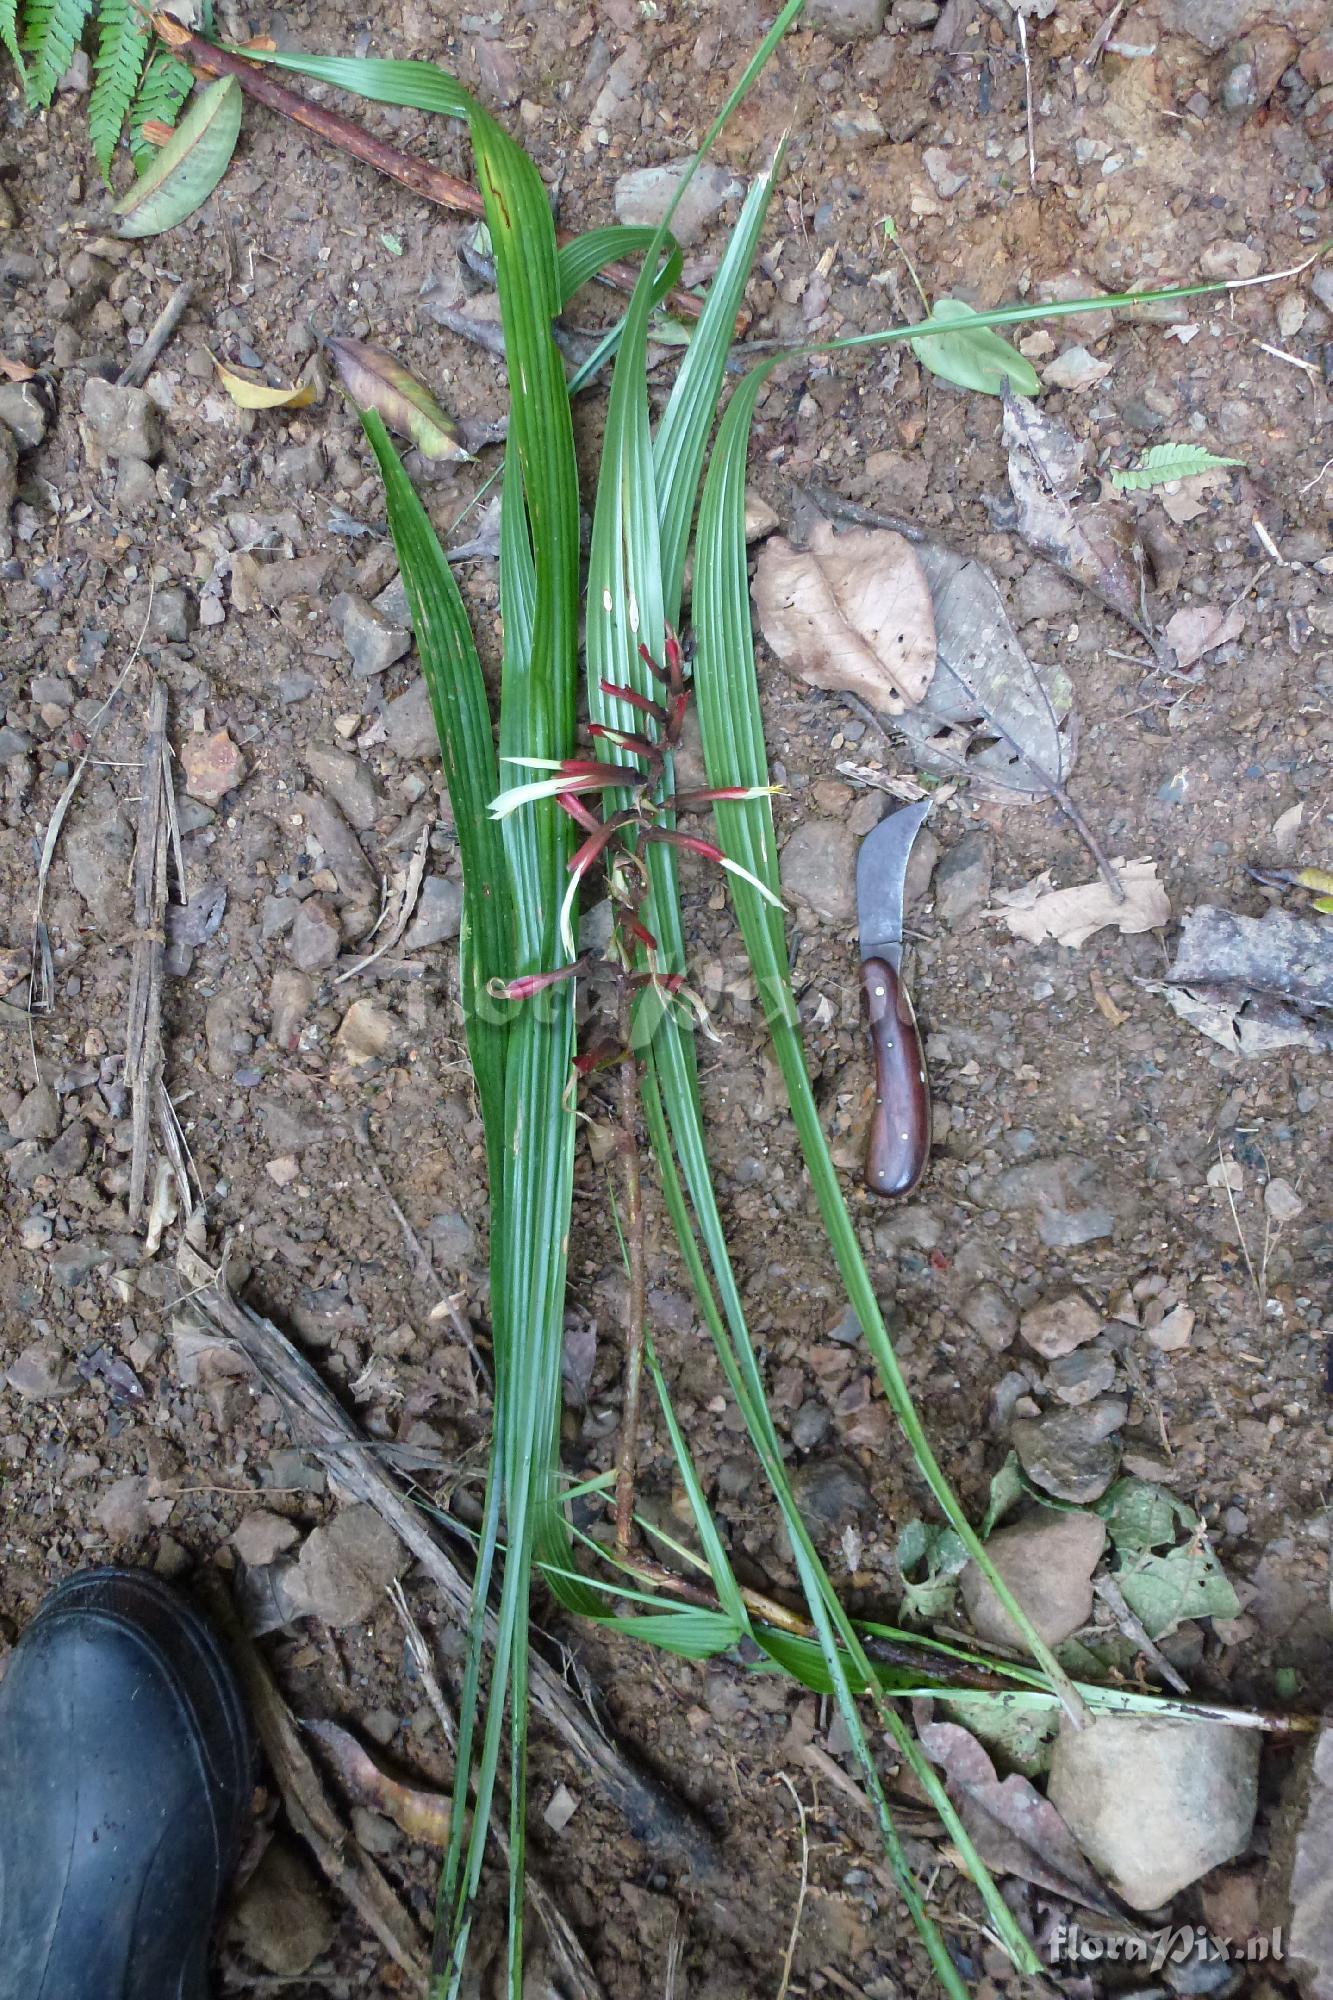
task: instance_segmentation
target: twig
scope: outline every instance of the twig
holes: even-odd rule
[[[174,334],[193,298],[195,286],[187,280],[177,285],[143,343],[115,380],[118,387],[139,387],[143,384],[158,358]]]
[[[362,972],[392,948],[403,935],[416,904],[424,875],[430,837],[434,824],[433,818],[423,826],[405,874],[398,908],[382,941],[375,950],[335,977],[334,985],[341,984]]]
[[[605,1992],[589,1959],[553,1894],[529,1864],[526,1873],[526,1893],[544,1930],[563,1985],[572,2000],[606,2000]],[[450,1751],[457,1751],[457,1725],[438,1678],[431,1649],[408,1604],[401,1583],[396,1580],[389,1587],[389,1595],[404,1627],[409,1655]],[[491,1833],[507,1866],[509,1854],[508,1834],[497,1799],[492,1806]]]
[[[272,77],[260,66],[191,32],[166,12],[153,15],[153,26],[162,41],[207,74],[233,76],[249,96],[400,183],[418,196],[453,212],[483,217],[486,209],[480,192],[465,181],[382,140],[352,120],[317,103]],[[632,292],[639,276],[637,269],[624,261],[606,265],[598,275],[603,282],[623,292]],[[663,302],[676,316],[698,319],[703,302],[679,287],[668,294]],[[570,232],[556,232],[561,244],[571,240]]]
[[[165,802],[172,789],[166,736],[167,688],[154,675],[150,680],[149,715],[133,868],[134,938],[132,949],[124,1073],[132,1108],[132,1146],[127,1210],[130,1227],[136,1227],[142,1214],[147,1178],[152,1117],[162,1079],[163,1057],[161,1025],[169,840],[167,836]]]
[[[329,1883],[353,1906],[395,1962],[424,1993],[429,1972],[421,1934],[374,1860],[356,1845],[331,1804],[293,1716],[261,1655],[243,1628],[225,1588],[218,1577],[206,1576],[201,1583],[210,1615],[223,1632],[241,1680],[264,1752],[280,1789],[288,1819],[298,1836],[306,1842]],[[349,1845],[356,1859],[350,1860],[344,1851]]]
[[[1024,76],[1027,147],[1030,185],[1035,189],[1036,183],[1036,164],[1032,75],[1029,51],[1026,18],[1022,5],[1016,1],[1014,10]]]
[[[250,1359],[279,1401],[294,1439],[326,1460],[343,1494],[376,1508],[423,1567],[454,1617],[466,1626],[471,1604],[471,1583],[433,1533],[426,1517],[365,1448],[363,1435],[296,1348],[274,1324],[235,1298],[225,1278],[185,1245],[178,1261],[187,1286],[199,1288],[192,1308]],[[575,1698],[560,1675],[535,1651],[531,1663],[531,1696],[535,1710],[563,1740],[582,1768],[622,1813],[636,1838],[664,1862],[689,1870],[701,1892],[734,1898],[734,1870],[724,1862],[713,1836],[656,1777],[637,1769],[600,1728],[589,1702]],[[496,1619],[488,1610],[485,1629],[489,1643],[494,1644]]]
[[[1082,60],[1082,68],[1089,69],[1094,68],[1127,5],[1127,0],[1116,0],[1114,4],[1096,31]]]
[[[1189,1695],[1189,1685],[1161,1651],[1127,1602],[1114,1578],[1104,1575],[1094,1579],[1094,1590],[1111,1611],[1121,1631],[1140,1651],[1166,1683],[1181,1695]]]
[[[781,1977],[775,2000],[786,2000],[789,1991],[795,1953],[809,1885],[809,1843],[806,1808],[787,1772],[781,1772],[777,1775],[791,1794],[797,1809],[801,1852],[800,1878],[797,1900],[786,1950],[784,1956]]]

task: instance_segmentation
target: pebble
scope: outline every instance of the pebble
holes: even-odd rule
[[[822,32],[837,41],[849,41],[875,36],[883,30],[889,0],[808,0],[801,24],[808,30]]]
[[[812,1399],[802,1403],[791,1421],[790,1434],[792,1444],[798,1449],[804,1451],[812,1450],[822,1443],[827,1436],[831,1427],[831,1414],[823,1403]]]
[[[984,906],[990,896],[994,858],[994,844],[990,834],[980,829],[973,829],[959,842],[945,852],[937,868],[934,880],[935,915],[946,925],[956,926]]]
[[[289,954],[298,970],[308,972],[327,969],[335,963],[341,950],[342,934],[336,913],[323,897],[313,895],[301,904],[291,928],[288,943]]]
[[[968,174],[956,171],[952,166],[950,154],[941,147],[929,147],[921,154],[922,164],[937,192],[945,199],[951,198],[968,184]]]
[[[1080,1730],[1063,1721],[1053,1751],[1047,1794],[1089,1859],[1119,1897],[1135,1910],[1156,1910],[1199,1877],[1242,1852],[1249,1843],[1257,1806],[1261,1732],[1208,1721],[1172,1722],[1147,1717],[1102,1716]],[[1327,1849],[1321,1856],[1321,1888],[1327,1883]]]
[[[355,833],[338,807],[320,791],[299,795],[293,802],[294,809],[300,812],[337,879],[339,889],[348,902],[366,911],[366,923],[359,927],[347,922],[346,927],[357,936],[368,924],[379,900],[378,883]]]
[[[66,1180],[79,1173],[88,1160],[91,1148],[91,1135],[89,1126],[82,1119],[74,1119],[64,1130],[52,1145],[39,1155],[35,1167],[34,1178],[45,1177],[57,1180]]]
[[[453,1273],[467,1270],[475,1265],[478,1257],[478,1240],[476,1231],[470,1221],[459,1212],[437,1214],[428,1224],[425,1234],[431,1246],[433,1260],[437,1268]]]
[[[76,1392],[81,1386],[79,1378],[68,1364],[68,1357],[60,1342],[53,1337],[32,1342],[20,1352],[5,1374],[5,1382],[22,1400],[43,1401],[60,1399]]]
[[[269,990],[270,1021],[269,1036],[274,1046],[285,1053],[294,1054],[298,1048],[301,1027],[314,1001],[316,988],[314,982],[301,971],[283,968],[274,973]]]
[[[354,677],[364,678],[383,672],[406,654],[412,645],[410,632],[397,628],[372,605],[354,594],[348,594],[343,615],[342,630],[343,641],[351,657]]]
[[[117,923],[119,911],[127,910],[126,881],[134,843],[132,835],[118,807],[110,806],[84,816],[76,810],[70,815],[72,823],[64,839],[64,851],[71,882],[86,904],[95,923]]]
[[[152,461],[160,450],[160,417],[157,405],[144,390],[133,388],[120,388],[91,375],[85,382],[81,407],[95,439],[103,454],[113,459]]]
[[[1116,1371],[1115,1357],[1108,1349],[1093,1346],[1087,1346],[1053,1361],[1046,1374],[1045,1386],[1057,1400],[1069,1406],[1077,1407],[1108,1391],[1114,1383]]]
[[[655,227],[662,220],[689,166],[686,161],[679,161],[629,171],[616,180],[613,199],[617,217],[622,224]],[[698,165],[673,215],[671,230],[682,247],[697,243],[710,219],[729,201],[742,197],[745,184],[728,170],[709,160]]]
[[[53,1088],[48,1083],[41,1083],[28,1093],[8,1121],[8,1133],[16,1140],[52,1140],[58,1135],[60,1128],[60,1114],[59,1101]]]
[[[160,1525],[170,1513],[174,1501],[170,1498],[154,1500],[150,1498],[150,1479],[143,1475],[126,1475],[116,1480],[106,1491],[93,1509],[93,1518],[114,1543],[129,1543],[141,1539],[153,1524]]]
[[[404,936],[403,945],[407,952],[422,951],[458,937],[461,926],[463,899],[462,883],[452,878],[429,874],[424,880],[415,914]]]
[[[942,1240],[943,1224],[929,1209],[919,1204],[897,1209],[878,1223],[874,1230],[875,1249],[883,1256],[896,1256],[906,1247],[927,1252],[934,1250]]]
[[[1018,1313],[996,1283],[985,1281],[969,1294],[962,1306],[960,1315],[964,1323],[992,1353],[1001,1353],[1011,1345],[1018,1330]]]
[[[406,691],[389,702],[384,711],[385,740],[395,754],[407,760],[439,759],[439,745],[433,713],[425,683],[418,679]]]
[[[299,1980],[332,1945],[338,1927],[303,1856],[284,1839],[272,1841],[259,1865],[235,1899],[231,1927],[244,1952],[266,1972],[281,1980]]]
[[[191,595],[182,587],[169,587],[154,591],[151,603],[145,602],[136,609],[135,617],[144,625],[146,639],[172,643],[184,643],[188,639],[196,621],[195,607]]]
[[[262,1567],[272,1562],[299,1539],[300,1531],[296,1524],[280,1515],[260,1510],[245,1513],[229,1540],[243,1562],[250,1567]]]
[[[237,1068],[253,1051],[253,1036],[250,1029],[248,1007],[244,997],[234,990],[222,990],[211,997],[205,1009],[204,1026],[208,1066],[211,1075],[223,1079],[231,1077]]]
[[[854,883],[857,840],[844,821],[807,819],[795,828],[782,851],[780,865],[783,893],[803,903],[822,921],[839,926],[849,926],[855,919]]]
[[[798,1507],[817,1537],[833,1539],[846,1527],[873,1513],[874,1502],[862,1474],[852,1461],[839,1457],[831,1457],[806,1462],[793,1473],[791,1483]]]
[[[1024,1469],[1035,1484],[1061,1499],[1084,1505],[1099,1498],[1111,1483],[1119,1464],[1120,1448],[1114,1434],[1125,1422],[1128,1406],[1122,1398],[1103,1396],[1080,1408],[1067,1408],[1035,1418],[1016,1418],[1011,1428],[1011,1439]]]
[[[1027,1346],[1047,1360],[1053,1360],[1066,1355],[1095,1338],[1102,1329],[1102,1315],[1077,1292],[1067,1292],[1044,1300],[1021,1315],[1020,1326],[1022,1338]]]
[[[316,747],[305,750],[303,757],[305,768],[323,793],[332,800],[349,824],[360,832],[370,829],[384,810],[383,795],[374,774],[366,764],[346,751]]]
[[[53,1224],[50,1217],[39,1212],[35,1212],[25,1217],[20,1227],[20,1243],[22,1248],[29,1251],[35,1251],[44,1247],[51,1239],[53,1232]]]
[[[1174,1352],[1189,1347],[1196,1316],[1192,1308],[1183,1304],[1177,1304],[1162,1318],[1158,1324],[1147,1329],[1147,1339],[1153,1347],[1162,1352]]]
[[[46,409],[31,382],[0,382],[0,424],[8,427],[20,452],[34,449],[42,442],[47,426]]]
[[[312,1616],[335,1628],[367,1622],[380,1606],[388,1585],[402,1574],[411,1559],[395,1533],[372,1507],[358,1504],[342,1509],[329,1524],[315,1529],[307,1538],[293,1570],[285,1580],[284,1589],[293,1617]]]
[[[108,1265],[111,1260],[111,1252],[95,1238],[80,1238],[62,1244],[52,1257],[48,1269],[53,1284],[62,1289],[72,1291],[80,1285],[95,1271]]]
[[[1093,1601],[1092,1576],[1107,1541],[1105,1525],[1096,1515],[1081,1513],[1051,1513],[1043,1510],[992,1535],[986,1544],[986,1552],[1043,1639],[1055,1647],[1091,1619]],[[969,1562],[961,1578],[962,1599],[974,1630],[983,1642],[1024,1650],[1022,1637],[977,1564]]]
[[[347,1061],[358,1067],[381,1059],[393,1049],[398,1037],[398,1023],[392,1012],[371,997],[363,997],[351,1003],[335,1036],[335,1045]]]
[[[181,749],[181,761],[186,780],[185,788],[188,795],[211,807],[217,807],[226,795],[240,784],[246,774],[247,765],[241,752],[225,728],[211,734],[195,733],[185,739]]]
[[[158,496],[156,479],[152,466],[142,459],[127,457],[120,461],[113,491],[113,502],[118,511],[131,514],[156,503]]]

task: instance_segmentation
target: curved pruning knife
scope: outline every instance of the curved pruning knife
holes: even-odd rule
[[[890,814],[863,840],[858,856],[856,881],[863,995],[868,1018],[875,1073],[875,1102],[867,1138],[864,1181],[871,1193],[890,1198],[909,1194],[923,1177],[930,1150],[931,1116],[924,1054],[912,1004],[901,977],[905,877],[911,846],[931,806],[928,798]]]

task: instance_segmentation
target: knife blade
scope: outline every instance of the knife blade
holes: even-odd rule
[[[912,845],[930,807],[929,797],[888,815],[863,841],[858,856],[856,881],[863,1000],[868,1023],[875,1077],[875,1101],[867,1136],[864,1182],[870,1192],[889,1199],[908,1195],[922,1179],[930,1152],[931,1118],[924,1052],[911,1000],[901,977],[905,878]]]

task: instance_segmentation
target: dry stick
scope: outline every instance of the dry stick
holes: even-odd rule
[[[133,869],[133,919],[134,923],[124,1072],[132,1105],[132,1146],[127,1210],[130,1227],[136,1227],[142,1214],[148,1170],[152,1116],[162,1078],[163,1056],[161,1028],[168,852],[164,795],[170,786],[166,733],[168,689],[154,675],[150,680],[149,716]]]
[[[423,1993],[429,1976],[421,1932],[372,1858],[349,1841],[349,1833],[331,1804],[293,1716],[256,1646],[244,1631],[226,1589],[217,1577],[205,1576],[203,1587],[207,1608],[224,1635],[238,1671],[263,1748],[278,1785],[291,1826],[308,1845],[328,1881],[356,1910],[389,1954]],[[348,1859],[344,1850],[350,1843],[356,1859]]]
[[[1175,1692],[1188,1697],[1190,1692],[1188,1684],[1162,1652],[1127,1602],[1117,1582],[1108,1574],[1094,1579],[1094,1591],[1108,1607],[1121,1631],[1143,1654],[1158,1673]]]
[[[378,138],[356,122],[317,103],[272,77],[260,66],[210,43],[181,25],[169,13],[155,13],[152,24],[162,41],[209,75],[232,75],[250,96],[326,141],[391,177],[418,196],[453,212],[484,218],[484,198],[471,184]],[[620,260],[604,266],[597,276],[616,290],[632,292],[639,278],[637,268]],[[703,302],[678,287],[662,301],[676,316],[698,319]],[[573,239],[571,232],[557,231],[557,241],[563,244]]]
[[[547,1943],[569,2000],[606,2000],[605,1991],[583,1947],[553,1895],[529,1864],[525,1878],[526,1894],[546,1934]],[[408,1650],[449,1750],[457,1754],[457,1725],[438,1678],[431,1649],[408,1604],[401,1583],[395,1580],[388,1590],[405,1630]],[[498,1795],[492,1805],[491,1831],[507,1866],[509,1857],[509,1841]]]
[[[1015,5],[1015,17],[1024,75],[1027,147],[1030,185],[1036,190],[1036,162],[1032,74],[1028,43],[1026,18],[1021,5]]]
[[[186,1245],[179,1254],[179,1267],[188,1287],[198,1292],[191,1306],[249,1358],[282,1405],[292,1435],[324,1460],[343,1494],[376,1508],[426,1571],[453,1616],[465,1627],[470,1616],[472,1584],[438,1540],[423,1512],[409,1502],[396,1480],[377,1463],[362,1434],[302,1356],[277,1327],[234,1297],[225,1278]],[[734,1870],[725,1864],[712,1833],[655,1777],[636,1768],[599,1727],[591,1707],[574,1696],[556,1671],[537,1653],[531,1660],[531,1698],[536,1710],[567,1746],[585,1772],[620,1810],[637,1839],[665,1863],[691,1871],[697,1885],[725,1906],[734,1892]],[[494,1644],[497,1621],[488,1611],[485,1628],[488,1642]]]
[[[175,288],[142,345],[116,379],[117,387],[141,387],[156,361],[172,337],[193,298],[194,292],[193,282],[186,280]]]
[[[806,1808],[790,1777],[785,1771],[778,1774],[794,1800],[798,1816],[801,1857],[799,1888],[792,1924],[783,1962],[781,1979],[775,2000],[785,2000],[789,1992],[796,1949],[799,1939],[801,1923],[809,1886],[809,1864],[810,1854]]]

